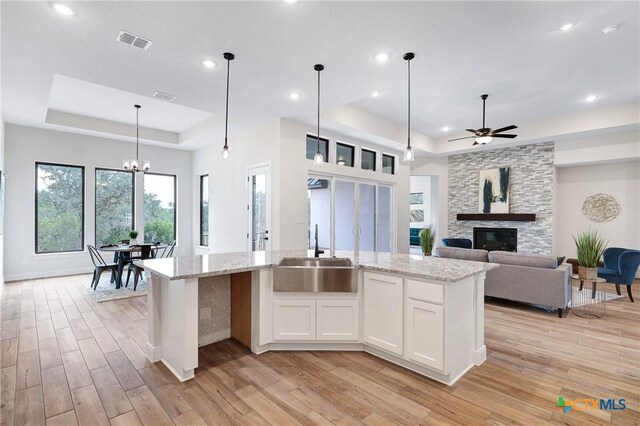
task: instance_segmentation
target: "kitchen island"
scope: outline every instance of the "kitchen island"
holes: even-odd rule
[[[140,262],[148,279],[148,332],[147,357],[153,362],[162,361],[181,382],[193,378],[198,364],[198,347],[231,337],[258,354],[273,350],[338,350],[365,351],[450,386],[475,365],[480,365],[486,358],[484,339],[484,280],[486,271],[498,266],[494,264],[400,254],[361,252],[335,252],[336,257],[350,260],[355,283],[349,290],[313,291],[279,290],[278,275],[274,273],[283,259],[312,257],[312,251],[241,252],[147,260]]]

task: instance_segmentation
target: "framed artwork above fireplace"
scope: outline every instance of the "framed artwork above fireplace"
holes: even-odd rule
[[[509,177],[510,171],[509,167],[504,167],[500,168],[481,170],[479,176],[479,212],[484,214],[495,213],[509,213]]]

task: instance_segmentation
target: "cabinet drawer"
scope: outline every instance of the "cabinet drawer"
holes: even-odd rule
[[[407,294],[408,298],[412,299],[441,304],[443,304],[444,298],[444,289],[442,285],[418,281],[407,279]]]

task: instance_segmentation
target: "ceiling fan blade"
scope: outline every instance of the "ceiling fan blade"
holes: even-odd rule
[[[513,134],[492,134],[491,137],[496,138],[514,138],[518,136],[514,134]]]
[[[475,138],[475,136],[470,136],[468,137],[464,137],[452,139],[448,140],[449,142],[454,141],[466,139]]]
[[[515,125],[511,125],[509,126],[508,126],[494,130],[490,133],[496,134],[494,133],[499,133],[510,130],[516,129],[518,127]]]
[[[471,129],[465,129],[466,131],[476,134],[477,132],[477,130]]]

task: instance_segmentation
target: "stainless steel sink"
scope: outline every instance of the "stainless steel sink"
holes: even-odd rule
[[[357,273],[350,259],[346,258],[284,258],[274,269],[274,292],[357,292]]]

